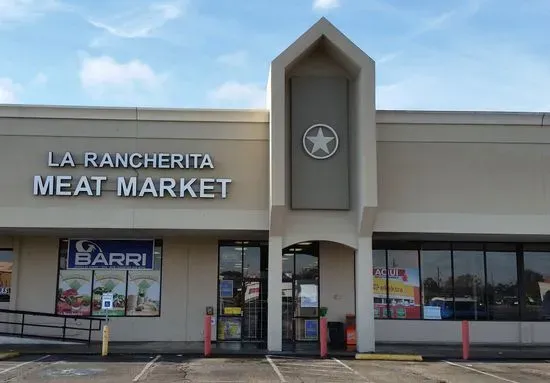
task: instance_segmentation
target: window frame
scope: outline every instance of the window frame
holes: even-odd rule
[[[0,248],[0,251],[7,252],[11,252],[13,256],[12,263],[12,270],[10,273],[12,274],[10,277],[10,289],[9,300],[6,302],[0,302],[5,304],[6,303],[10,305],[12,304],[11,298],[12,300],[11,292],[12,286],[11,286],[13,274],[13,267],[14,267],[16,260],[17,256],[16,258],[15,252],[13,248]]]
[[[542,319],[526,319],[525,284],[524,273],[526,252],[537,252],[537,250],[529,250],[529,248],[535,248],[539,247],[542,251],[550,253],[550,243],[541,242],[495,241],[457,240],[417,240],[413,241],[407,240],[379,240],[373,239],[372,250],[383,251],[386,268],[388,267],[388,250],[418,250],[418,270],[420,281],[420,289],[421,297],[423,297],[424,287],[422,260],[421,256],[423,245],[430,244],[445,244],[449,245],[452,288],[451,294],[454,306],[456,301],[455,280],[455,270],[454,253],[456,248],[462,245],[475,245],[482,248],[483,256],[483,273],[484,277],[483,290],[483,303],[488,311],[490,311],[488,305],[489,300],[488,291],[488,282],[487,253],[496,251],[494,246],[510,246],[510,253],[515,255],[516,275],[517,290],[519,306],[517,319],[500,319],[496,320],[489,317],[485,319],[471,320],[477,322],[506,322],[545,323],[550,321]],[[438,321],[431,319],[424,319],[424,302],[421,298],[421,319],[403,318],[375,318],[375,320],[393,320],[404,321],[409,320]],[[386,277],[386,313],[389,308],[389,286],[387,276]],[[452,319],[441,319],[441,321],[461,321],[461,319],[456,319],[456,314],[454,314]]]
[[[163,239],[162,238],[150,238],[154,241],[153,258],[153,263],[155,260],[155,256],[154,249],[160,248],[159,282],[159,294],[158,315],[127,315],[128,283],[128,277],[131,270],[127,269],[126,270],[122,269],[119,271],[125,271],[126,275],[125,300],[125,306],[124,315],[119,315],[115,317],[120,318],[160,318],[162,311],[163,279],[164,246]],[[57,266],[56,281],[56,285],[54,297],[54,308],[53,312],[60,317],[66,316],[62,314],[57,314],[57,296],[59,288],[60,272],[62,270],[68,270],[65,268],[61,268],[62,251],[65,245],[65,250],[67,250],[70,237],[58,238]],[[95,276],[95,269],[88,269],[92,272],[91,281],[91,294],[93,295]],[[131,238],[91,238],[95,240],[134,240]],[[83,316],[83,318],[103,318],[99,315],[93,315],[93,307],[90,307],[90,316]],[[98,270],[111,270],[109,269],[97,269]],[[65,258],[67,255],[67,251],[65,251]],[[91,301],[89,305],[93,305]],[[139,238],[143,240],[145,238]]]

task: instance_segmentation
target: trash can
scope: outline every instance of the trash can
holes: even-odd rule
[[[345,349],[346,342],[346,338],[344,328],[344,322],[328,322],[327,325],[328,328],[329,342],[330,347],[334,349]]]

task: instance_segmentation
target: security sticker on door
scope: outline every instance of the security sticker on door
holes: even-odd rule
[[[102,294],[102,310],[112,310],[113,308],[113,293],[106,293]]]

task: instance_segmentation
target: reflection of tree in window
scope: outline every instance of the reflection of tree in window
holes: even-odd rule
[[[428,306],[451,307],[453,300],[452,290],[453,282],[452,277],[450,244],[444,243],[426,243],[422,245],[421,254],[421,269],[423,285],[423,301],[424,305]],[[442,312],[441,319],[452,319],[452,315],[444,315],[449,312]]]
[[[550,249],[542,245],[530,244],[525,245],[523,278],[525,287],[524,290],[525,311],[524,320],[550,320],[550,305],[548,291],[550,291]]]
[[[517,262],[515,244],[487,244],[486,249],[487,279],[486,291],[489,314],[489,319],[498,320],[519,320],[519,303],[517,273]]]

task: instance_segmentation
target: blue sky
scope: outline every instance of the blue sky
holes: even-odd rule
[[[534,111],[550,111],[550,0],[210,0],[0,0],[0,103],[123,106],[238,108],[264,107],[266,81],[270,61],[321,17],[325,16],[377,62],[377,109],[394,109]]]

